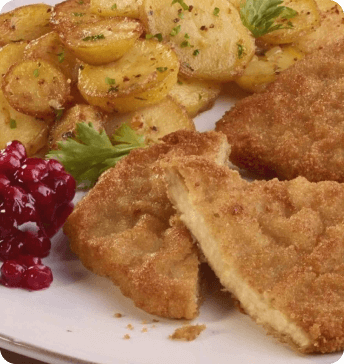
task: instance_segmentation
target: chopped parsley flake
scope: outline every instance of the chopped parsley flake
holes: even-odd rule
[[[113,10],[117,9],[117,4],[116,3],[111,6],[111,10]]]
[[[73,12],[72,14],[77,17],[81,17],[85,15],[85,13],[83,13]]]
[[[200,52],[199,49],[196,49],[193,53],[194,57],[195,56],[199,55]]]
[[[180,12],[179,14],[178,12],[178,16],[180,19],[184,19],[184,13]]]
[[[17,127],[17,125],[16,120],[12,119],[10,119],[10,128],[12,129],[16,129]]]
[[[59,63],[62,63],[63,62],[65,58],[65,54],[63,50],[62,52],[57,54]]]
[[[189,8],[189,6],[182,0],[173,0],[171,4],[172,5],[176,3],[179,3],[184,10],[188,10]]]
[[[216,7],[215,6],[213,13],[214,16],[218,16],[220,11],[220,9]]]
[[[237,43],[238,53],[238,58],[241,59],[244,55],[244,46],[241,44]]]
[[[177,82],[179,85],[183,85],[183,82],[179,80]]]
[[[107,77],[106,76],[105,81],[108,85],[112,85],[117,83],[116,82],[115,79]]]
[[[36,68],[33,72],[34,77],[38,77],[39,75],[39,70],[37,69]]]
[[[146,34],[145,38],[148,39],[157,38],[160,43],[163,39],[162,34],[160,33],[158,33],[154,35],[152,34]]]
[[[187,34],[189,33],[185,33],[184,37],[185,39],[189,39],[191,37]]]
[[[62,108],[60,109],[56,109],[54,110],[55,114],[55,121],[59,121],[62,117],[64,112],[64,109]]]
[[[179,26],[174,27],[172,30],[170,34],[171,36],[175,36],[179,33],[181,29],[181,25],[177,25]]]
[[[158,67],[156,68],[158,72],[162,73],[166,71],[168,68],[166,67]]]
[[[82,0],[76,2],[81,5],[84,4],[84,1]]]
[[[100,35],[89,36],[82,39],[84,41],[93,41],[101,39],[105,39],[105,36],[102,34],[98,34]]]
[[[191,47],[191,46],[189,42],[185,40],[186,41],[183,41],[180,45],[181,48],[190,47]]]

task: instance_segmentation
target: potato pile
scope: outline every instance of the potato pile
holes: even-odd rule
[[[43,4],[28,5],[0,15],[0,65],[2,88],[0,92],[0,149],[4,148],[7,142],[14,139],[20,140],[27,148],[29,155],[33,155],[43,148],[57,148],[57,142],[73,136],[77,122],[92,122],[97,130],[105,129],[110,134],[122,122],[127,122],[139,133],[145,135],[147,143],[156,143],[164,135],[179,129],[195,129],[192,118],[210,107],[221,92],[222,84],[234,81],[245,90],[252,92],[261,92],[281,72],[309,53],[344,36],[343,11],[333,0],[285,0],[284,5],[297,11],[297,15],[291,19],[292,25],[272,32],[255,39],[248,28],[244,26],[240,14],[240,6],[244,5],[238,0],[167,0],[67,0],[53,7]]]

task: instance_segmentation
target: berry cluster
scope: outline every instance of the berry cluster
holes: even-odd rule
[[[0,260],[4,261],[1,270],[0,282],[4,285],[10,287],[20,287],[35,290],[49,287],[52,281],[52,274],[50,268],[42,264],[40,260],[49,254],[51,246],[50,238],[59,230],[73,209],[72,201],[75,194],[76,184],[74,178],[66,172],[61,164],[55,160],[45,160],[38,158],[27,158],[25,148],[19,141],[13,141],[7,145],[6,149],[0,151]]]

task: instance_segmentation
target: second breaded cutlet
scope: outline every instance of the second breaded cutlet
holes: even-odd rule
[[[162,143],[143,149],[134,150],[114,167],[104,173],[96,185],[77,205],[64,226],[64,231],[69,238],[72,250],[78,255],[85,267],[97,274],[109,277],[121,290],[123,294],[131,298],[138,307],[150,313],[165,317],[190,319],[197,316],[199,307],[199,251],[186,227],[179,220],[168,198],[160,163],[164,158],[191,155],[201,155],[223,165],[228,159],[229,147],[223,134],[214,132],[201,133],[190,131],[178,131],[162,138]]]
[[[269,86],[265,92],[246,97],[237,103],[216,125],[216,130],[225,133],[232,148],[230,159],[236,165],[265,176],[276,176],[282,179],[291,179],[301,175],[312,181],[332,180],[344,183],[344,41],[340,41],[313,53],[280,74],[277,80]]]
[[[183,221],[197,240],[208,262],[222,283],[240,302],[241,306],[254,320],[282,342],[287,342],[303,353],[338,351],[344,349],[344,185],[336,182],[324,182],[312,183],[301,177],[288,181],[277,180],[248,182],[242,179],[238,173],[197,156],[190,156],[164,161],[169,195]]]

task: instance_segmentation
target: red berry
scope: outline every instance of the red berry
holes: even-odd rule
[[[42,258],[48,256],[51,248],[51,242],[49,238],[44,234],[42,232],[34,233],[30,231],[27,231],[23,234],[25,234],[25,242],[23,250],[25,253],[25,255],[31,255]]]
[[[6,151],[1,151],[0,156],[0,173],[3,174],[7,175],[8,177],[13,176],[16,171],[20,168],[21,163],[19,158],[18,157],[14,155],[9,153],[5,150]]]
[[[56,172],[54,171],[60,172],[65,171],[63,165],[61,163],[54,159],[49,159],[47,162],[48,167],[50,172]]]
[[[27,157],[25,148],[23,144],[16,140],[13,141],[7,144],[6,151],[7,152],[16,156],[21,160]]]
[[[18,182],[25,184],[30,184],[35,183],[40,181],[48,175],[47,161],[39,158],[28,158],[24,160],[24,164],[20,167],[16,173],[15,178]]]
[[[1,243],[0,244],[0,260],[4,260],[3,261],[11,259],[15,259],[23,253],[24,246],[22,233],[14,236],[12,235],[8,238],[3,239]]]
[[[5,286],[14,287],[20,287],[25,272],[25,268],[14,260],[8,260],[3,263],[3,264],[1,268],[1,283],[5,285]]]
[[[30,268],[29,267],[42,264],[41,261],[42,260],[38,257],[35,257],[31,255],[22,255],[18,257],[14,260],[26,268]]]
[[[22,287],[31,290],[38,290],[43,289],[49,287],[53,280],[53,276],[50,268],[44,265],[40,264],[40,265],[31,266],[24,272],[22,283]]]

